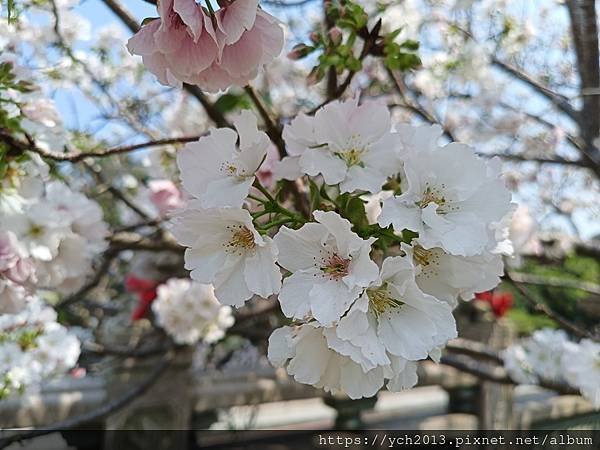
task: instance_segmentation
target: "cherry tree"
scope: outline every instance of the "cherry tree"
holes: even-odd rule
[[[296,381],[355,399],[374,396],[382,387],[396,392],[416,386],[418,362],[429,359],[502,384],[535,383],[562,392],[578,392],[600,408],[598,333],[561,314],[531,294],[530,285],[547,285],[599,294],[599,285],[536,276],[517,270],[522,254],[534,261],[563,258],[566,250],[597,258],[598,178],[600,174],[600,74],[595,4],[590,0],[515,2],[507,0],[455,1],[402,0],[385,2],[324,1],[180,0],[157,2],[155,15],[139,21],[117,0],[100,1],[115,17],[115,24],[93,32],[73,1],[11,2],[0,26],[0,329],[0,399],[37,389],[43,381],[76,367],[80,356],[163,354],[155,370],[135,388],[96,413],[101,417],[123,406],[153,384],[185,346],[216,346],[230,335],[244,336]],[[543,330],[499,353],[480,343],[457,339],[455,308],[503,281],[564,330]],[[114,317],[126,317],[138,344],[111,341],[106,331]],[[85,124],[66,119],[70,100],[77,120],[85,106]],[[49,431],[79,424],[76,419],[48,427]]]

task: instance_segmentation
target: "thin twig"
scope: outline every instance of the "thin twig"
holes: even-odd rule
[[[132,401],[146,392],[160,377],[170,365],[174,357],[174,351],[171,349],[164,355],[143,381],[115,399],[106,403],[94,410],[50,425],[25,432],[16,434],[0,439],[0,449],[4,448],[13,443],[33,438],[68,429],[73,429],[93,421],[101,419],[121,409],[126,406]]]
[[[257,94],[251,86],[249,84],[243,88],[249,96],[256,107],[264,122],[267,129],[267,133],[271,140],[277,147],[281,159],[282,158],[288,155],[287,154],[282,136],[282,132],[281,128],[273,118]]]
[[[492,60],[492,64],[501,69],[506,73],[511,75],[529,86],[539,94],[546,98],[569,117],[576,122],[578,122],[579,116],[579,112],[570,105],[568,98],[555,92],[532,77],[513,66],[494,57]]]
[[[160,345],[152,347],[143,348],[135,349],[137,348],[116,347],[112,347],[96,343],[97,342],[84,342],[83,351],[100,355],[107,355],[137,358],[141,358],[153,356],[164,353],[170,349],[170,346],[164,345]]]
[[[114,249],[109,249],[103,254],[101,263],[95,272],[93,277],[77,291],[64,299],[55,305],[55,309],[60,310],[65,308],[78,301],[82,300],[84,296],[94,289],[99,284],[103,277],[107,274],[114,259],[118,256],[118,252]]]
[[[594,283],[577,280],[554,277],[541,276],[511,271],[509,275],[512,280],[518,283],[536,285],[556,287],[570,289],[577,289],[592,294],[600,295],[600,285]]]
[[[512,279],[510,273],[506,273],[505,277],[517,290],[523,297],[534,309],[534,310],[542,313],[561,324],[563,327],[579,337],[584,337],[592,339],[596,339],[597,337],[589,331],[582,328],[556,312],[545,304],[537,301],[526,288],[523,287],[519,281]]]
[[[214,105],[198,87],[184,83],[184,89],[197,99],[201,103],[210,119],[219,127],[231,127],[222,112],[217,109]],[[116,15],[120,18],[123,23],[129,28],[132,33],[136,33],[140,30],[140,26],[134,16],[117,0],[102,0],[107,7]]]
[[[115,147],[101,151],[89,152],[71,152],[67,153],[44,150],[38,147],[32,146],[28,149],[44,157],[57,161],[77,162],[89,157],[94,158],[111,156],[133,152],[137,150],[153,147],[186,143],[197,141],[202,135],[196,135],[192,136],[188,136],[151,140],[145,142],[129,145]]]
[[[516,385],[520,384],[512,379],[504,368],[499,366],[491,367],[480,363],[466,356],[446,355],[442,356],[440,363],[449,366],[461,371],[472,375],[482,380],[507,385]],[[537,385],[543,388],[552,390],[562,394],[579,394],[579,391],[566,384],[542,379],[540,379]]]
[[[497,351],[491,349],[484,344],[479,342],[461,338],[457,338],[448,342],[445,348],[447,350],[456,353],[464,354],[473,358],[487,360],[499,364],[503,364],[503,361]]]
[[[403,80],[397,77],[392,70],[386,69],[389,77],[400,96],[403,102],[400,106],[411,111],[430,124],[437,124],[442,127],[444,135],[452,142],[456,141],[455,137],[450,129],[441,123],[435,116],[420,105],[416,99],[414,100],[410,99],[408,95],[408,90]]]

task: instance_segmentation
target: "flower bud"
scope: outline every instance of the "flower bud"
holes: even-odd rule
[[[330,39],[332,44],[337,46],[341,44],[343,37],[342,31],[337,27],[334,27],[329,30],[328,35]]]
[[[313,47],[310,47],[305,44],[301,43],[294,46],[291,51],[287,54],[287,57],[292,60],[296,60],[301,59],[308,55],[313,49]]]
[[[319,66],[315,66],[311,71],[307,78],[307,83],[309,86],[317,84],[318,82],[322,80],[325,74],[323,70]]]

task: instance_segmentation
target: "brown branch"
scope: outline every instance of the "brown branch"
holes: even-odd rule
[[[141,358],[155,356],[166,352],[172,347],[168,345],[161,345],[150,347],[140,348],[113,347],[93,342],[84,343],[83,351],[99,355],[107,355],[124,357]]]
[[[519,162],[533,162],[541,164],[551,164],[572,166],[584,168],[589,168],[590,166],[587,162],[579,160],[568,160],[561,158],[549,158],[530,156],[519,154],[497,153],[486,153],[478,152],[478,155],[482,157],[498,157],[504,160]]]
[[[197,99],[201,103],[210,119],[219,127],[231,127],[231,124],[227,121],[225,117],[214,105],[198,87],[184,83],[184,89]],[[129,28],[132,33],[139,32],[140,26],[134,16],[117,0],[102,0],[107,7],[116,15],[120,18],[123,23]]]
[[[281,158],[285,157],[287,153],[282,135],[282,129],[278,119],[273,119],[271,115],[253,88],[248,84],[244,89],[251,99],[259,112],[265,124],[267,134],[276,147]],[[292,196],[295,208],[307,217],[310,215],[309,207],[309,202],[305,195],[302,194],[300,186],[296,182],[288,180],[283,180],[283,193],[288,193]]]
[[[503,364],[503,361],[497,352],[491,349],[483,343],[462,338],[457,338],[448,342],[445,349],[452,352],[466,355],[476,359],[488,360],[497,364]]]
[[[196,135],[192,136],[187,136],[152,140],[136,144],[115,147],[101,151],[91,152],[71,152],[67,153],[52,151],[47,151],[34,146],[31,146],[27,149],[47,158],[58,161],[78,162],[86,158],[91,157],[91,158],[112,156],[122,154],[133,152],[142,149],[159,146],[179,144],[197,141],[203,135]]]
[[[181,254],[186,250],[175,241],[170,239],[154,240],[135,233],[124,232],[122,233],[118,233],[109,238],[112,251],[134,250],[155,251],[166,251]]]
[[[336,67],[332,66],[328,69],[326,87],[327,98],[334,97],[338,89],[338,79]],[[322,5],[324,20],[325,31],[328,33],[335,25],[335,22],[331,16],[327,14],[327,10],[329,6],[329,0],[323,0]]]
[[[78,290],[55,305],[55,309],[59,310],[63,309],[80,300],[97,286],[105,275],[107,274],[113,261],[118,255],[118,251],[109,248],[103,255],[100,265],[95,272],[93,277]]]
[[[568,319],[559,314],[553,310],[547,305],[536,300],[527,289],[523,287],[519,281],[512,279],[510,273],[506,273],[505,277],[517,290],[530,305],[536,311],[540,312],[559,323],[564,328],[568,330],[576,336],[581,337],[589,338],[593,340],[598,339],[595,335],[587,330],[582,328]]]
[[[463,372],[476,376],[477,378],[503,384],[516,384],[508,375],[503,366],[491,366],[482,364],[464,355],[450,355],[446,354],[441,357],[440,363],[445,365],[453,367]]]
[[[536,92],[547,99],[560,110],[563,112],[574,121],[578,123],[579,117],[579,112],[572,107],[568,98],[555,92],[529,75],[512,65],[502,61],[494,57],[492,60],[492,64],[504,71],[506,73],[521,81],[529,86]]]
[[[513,281],[518,283],[525,284],[538,285],[571,289],[577,289],[592,294],[600,295],[600,285],[594,283],[577,280],[567,279],[555,277],[540,276],[512,271],[507,273]]]
[[[0,439],[0,448],[4,448],[13,443],[33,438],[68,429],[72,429],[103,418],[123,408],[150,389],[170,365],[174,357],[174,352],[171,348],[159,361],[149,374],[143,381],[127,391],[119,397],[105,403],[97,409],[88,412],[56,423]]]
[[[113,261],[122,251],[127,250],[162,251],[168,251],[176,253],[183,253],[184,249],[175,242],[170,240],[152,240],[143,236],[133,233],[122,232],[116,234],[109,238],[110,246],[102,256],[100,265],[95,272],[93,277],[78,290],[61,301],[54,307],[58,310],[63,309],[75,303],[84,299],[84,296],[94,289],[107,274]]]
[[[543,126],[549,129],[554,130],[558,128],[555,124],[536,114],[516,108],[508,103],[502,101],[497,104],[504,108],[514,112],[518,114],[523,114],[528,118],[537,122]],[[561,132],[564,132],[566,139],[576,150],[581,151],[584,145],[579,138],[567,132],[561,128]],[[581,165],[585,164],[582,160]]]
[[[287,155],[287,154],[282,136],[282,129],[277,123],[276,119],[273,119],[261,100],[251,85],[248,85],[243,88],[249,96],[256,107],[264,122],[266,127],[266,131],[268,135],[277,148],[281,159]]]
[[[86,167],[90,173],[94,178],[99,185],[105,186],[106,191],[112,195],[119,200],[144,220],[150,220],[150,218],[146,212],[145,212],[130,199],[126,194],[122,192],[117,188],[110,184],[105,181],[103,174],[102,176],[101,168],[94,165],[86,162]]]
[[[512,385],[516,385],[520,384],[512,379],[504,367],[497,366],[493,367],[479,363],[466,356],[443,355],[440,362],[445,365],[455,368],[461,371],[472,375],[482,380],[488,381],[501,384]],[[540,379],[537,385],[541,387],[555,391],[562,394],[575,395],[579,394],[579,391],[566,384],[543,379]]]
[[[398,78],[392,70],[386,68],[386,71],[396,90],[400,96],[403,103],[398,105],[414,113],[426,122],[430,124],[437,124],[441,126],[444,134],[450,141],[454,142],[456,140],[451,130],[440,122],[433,114],[429,112],[418,103],[418,100],[409,98],[408,88],[402,79]]]
[[[583,97],[583,103],[578,122],[585,146],[583,150],[583,156],[593,164],[596,173],[600,178],[600,151],[593,143],[600,131],[600,97],[584,95],[586,91],[600,87],[600,60],[596,9],[594,0],[570,0],[566,2],[571,22],[571,31],[580,79],[580,91]]]
[[[331,95],[327,95],[327,99],[309,111],[307,115],[313,115],[324,106],[333,101],[341,97],[350,85],[357,72],[351,69],[344,80]],[[370,32],[366,28],[362,30],[365,34],[362,49],[358,59],[362,62],[369,54],[374,47],[381,25],[381,21],[380,19]]]

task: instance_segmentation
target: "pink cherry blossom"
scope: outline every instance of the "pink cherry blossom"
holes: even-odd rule
[[[0,274],[16,283],[23,283],[29,278],[33,276],[34,268],[33,264],[26,256],[23,250],[19,247],[16,236],[12,232],[0,231]]]
[[[133,54],[141,55],[145,66],[163,84],[179,87],[184,83],[195,84],[206,91],[213,92],[224,90],[232,85],[243,86],[257,76],[259,68],[273,60],[282,51],[284,36],[279,21],[258,7],[258,0],[248,0],[220,1],[222,7],[212,15],[193,0],[166,0],[158,5],[160,18],[148,23],[128,41],[128,49]]]
[[[189,78],[208,68],[216,58],[218,49],[212,22],[210,18],[194,0],[165,0],[158,3],[158,10],[160,18],[152,21],[143,26],[128,42],[128,50],[133,54],[141,55],[145,65],[164,85],[181,86],[182,82],[188,82]]]
[[[273,186],[275,182],[274,169],[276,164],[280,159],[277,147],[270,145],[267,150],[267,153],[264,161],[260,167],[256,174],[258,178],[262,185],[269,188]]]
[[[150,199],[157,208],[160,214],[164,215],[173,210],[181,207],[185,204],[181,192],[173,182],[169,180],[151,180],[148,184],[150,192]]]

